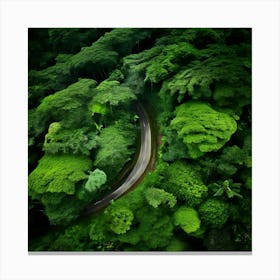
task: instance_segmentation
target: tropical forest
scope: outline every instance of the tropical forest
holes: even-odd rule
[[[252,215],[251,211],[252,193],[252,139],[251,29],[247,28],[29,28],[28,34],[28,252],[141,252],[248,251],[252,251]]]

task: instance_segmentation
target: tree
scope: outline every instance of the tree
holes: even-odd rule
[[[125,234],[130,228],[132,224],[134,217],[133,213],[130,209],[122,207],[119,207],[115,206],[117,207],[112,207],[107,211],[105,213],[108,219],[109,225],[110,230],[117,234]]]
[[[49,132],[45,135],[45,139],[43,149],[47,154],[66,153],[80,154],[89,156],[91,150],[97,147],[97,137],[96,133],[90,131],[86,128],[68,129],[63,127],[60,122],[55,122],[50,124],[48,131]]]
[[[168,204],[169,207],[172,208],[174,207],[176,203],[176,199],[175,196],[161,189],[156,188],[152,187],[153,188],[148,188],[145,192],[145,197],[148,203],[154,208],[158,208],[159,205],[164,204]]]
[[[135,132],[132,130],[123,130],[117,124],[106,127],[102,130],[98,139],[99,147],[96,154],[94,164],[99,168],[105,171],[109,179],[111,179],[116,176],[123,167],[125,163],[129,161],[131,158],[132,153],[131,148],[134,143]]]
[[[106,173],[103,171],[99,169],[96,169],[92,172],[91,172],[85,185],[85,189],[90,193],[95,192],[100,189],[100,187],[106,183],[107,179]]]
[[[120,28],[108,29],[52,28],[29,31],[29,139],[29,208],[39,209],[45,213],[53,229],[49,235],[30,242],[30,249],[68,251],[126,251],[251,250],[251,168],[252,164],[251,135],[251,30],[242,28]],[[134,100],[139,100],[145,107],[151,117],[153,151],[158,153],[152,156],[151,167],[137,187],[108,205],[105,210],[81,219],[76,219],[89,204],[102,198],[130,169],[139,139],[139,124],[134,107]]]
[[[217,171],[222,175],[227,176],[231,176],[236,173],[240,166],[244,164],[245,158],[245,154],[243,150],[241,149],[236,145],[233,146],[224,148],[220,157],[221,158],[218,158],[216,162],[217,164]]]
[[[126,234],[118,236],[118,240],[124,243],[128,243],[134,245],[134,250],[140,251],[151,250],[157,250],[166,247],[170,242],[172,238],[173,234],[174,227],[172,223],[172,220],[168,214],[166,214],[158,209],[144,207],[138,212],[134,213],[134,220],[136,225],[131,228]]]
[[[220,228],[224,225],[228,218],[229,217],[228,204],[220,200],[214,198],[210,198],[204,202],[203,203],[199,208],[199,215],[203,223],[208,226],[212,228]]]
[[[182,138],[188,149],[189,155],[192,158],[197,158],[201,156],[205,153],[219,150],[230,138],[232,134],[236,131],[237,125],[234,119],[228,115],[214,110],[208,105],[204,103],[192,102],[188,102],[181,105],[176,108],[176,117],[171,122],[171,127],[178,132],[178,138]]]
[[[44,98],[42,102],[36,109],[37,125],[36,124],[37,135],[45,130],[47,125],[54,121],[58,122],[61,121],[65,127],[77,128],[84,124],[88,123],[91,119],[91,115],[87,104],[92,97],[93,91],[97,83],[93,80],[87,79],[82,79],[77,82],[71,85],[65,89],[48,96]]]
[[[51,225],[56,225],[65,226],[72,222],[77,218],[78,218],[85,205],[82,201],[77,199],[76,195],[67,195],[63,193],[44,193],[41,198],[42,203],[44,206],[44,211],[47,216],[49,220]],[[56,195],[60,195],[60,200],[53,199]]]
[[[38,106],[38,103],[40,103],[44,97],[58,91],[62,90],[72,83],[77,80],[71,75],[69,67],[66,62],[59,62],[54,65],[39,71],[31,70],[28,75],[29,81],[29,86],[28,90],[29,98],[33,101],[32,105]]]
[[[194,209],[189,207],[183,206],[182,206],[175,212],[174,217],[174,221],[175,225],[179,225],[186,233],[191,233],[197,231],[200,227],[200,222],[201,224],[197,211]]]
[[[151,30],[147,29],[133,29],[115,29],[110,32],[106,33],[90,46],[88,47],[83,47],[80,52],[73,56],[69,62],[71,70],[74,76],[89,75],[94,75],[96,80],[103,80],[107,78],[109,74],[116,66],[118,62],[119,57],[129,53],[133,47],[142,40],[146,38],[151,35]]]
[[[87,176],[85,172],[91,169],[91,160],[86,157],[82,156],[62,155],[46,155],[41,158],[37,167],[29,176],[29,192],[32,194],[42,194],[46,192],[57,193],[63,192],[70,195],[75,193],[75,184],[87,178]]]
[[[96,40],[104,34],[105,30],[97,28],[89,28],[91,29],[85,28],[48,28],[49,42],[51,47],[59,53],[71,53],[73,54],[79,52],[81,48],[90,44]]]
[[[176,161],[169,166],[166,170],[166,174],[165,181],[162,185],[163,189],[175,195],[175,197],[179,200],[185,201],[187,205],[193,207],[198,205],[207,197],[207,193],[208,189],[202,182],[201,177],[197,168],[193,166],[187,164],[181,161]]]
[[[91,169],[91,160],[83,156],[61,155],[46,155],[40,160],[36,169],[31,172],[28,179],[28,187],[29,195],[34,199],[38,199],[44,206],[46,214],[51,224],[67,224],[77,217],[85,205],[82,201],[78,200],[75,194],[77,186],[83,183],[87,178],[86,172]]]
[[[93,98],[93,104],[96,104],[109,105],[112,111],[112,106],[117,106],[121,104],[129,104],[131,101],[136,99],[136,97],[129,87],[123,86],[120,85],[120,82],[114,80],[112,81],[108,81],[106,80],[101,83],[98,86],[95,91],[95,94]]]
[[[154,58],[149,61],[149,66],[147,67],[145,81],[150,81],[153,83],[157,83],[169,77],[173,73],[177,72],[180,67],[180,64],[187,64],[191,61],[196,58],[198,52],[191,44],[184,42],[177,42],[174,44],[164,46],[160,54]]]
[[[74,225],[69,227],[53,241],[51,242],[50,247],[50,251],[83,251],[88,249],[91,242],[89,236],[89,229],[87,225],[83,224],[79,225]]]

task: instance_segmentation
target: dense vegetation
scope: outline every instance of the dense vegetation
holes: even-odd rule
[[[112,29],[79,29],[52,28],[48,29],[29,29],[29,179],[28,183],[29,205],[29,251],[222,251],[229,250],[246,251],[251,250],[251,30],[240,28],[215,29],[205,28],[170,29],[142,29],[138,28]],[[87,205],[100,199],[117,185],[133,162],[139,145],[139,123],[134,104],[137,99],[144,105],[156,127],[152,127],[158,144],[153,166],[139,184],[132,190],[96,214],[80,217]]]

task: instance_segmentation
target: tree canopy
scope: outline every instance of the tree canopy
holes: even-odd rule
[[[236,131],[237,125],[235,120],[227,114],[218,112],[213,109],[209,105],[202,103],[192,103],[185,103],[177,107],[176,112],[176,117],[171,122],[171,127],[177,131],[179,139],[180,137],[186,145],[191,158],[196,158],[203,155],[203,153],[215,151],[219,150],[226,142],[230,140],[231,135]]]
[[[252,241],[252,156],[252,30],[248,28],[28,28],[28,157],[29,251],[222,251],[228,250],[251,251]],[[134,183],[133,187],[116,200],[103,199],[121,186],[135,165],[142,143],[141,133],[151,127],[151,157],[147,169]],[[149,125],[141,124],[142,118],[135,104],[141,104],[148,117]],[[104,209],[100,206],[100,200],[107,203]],[[97,212],[88,215],[93,208]]]

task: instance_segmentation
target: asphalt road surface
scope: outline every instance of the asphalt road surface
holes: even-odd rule
[[[115,190],[100,200],[89,206],[87,208],[83,215],[88,215],[97,211],[105,207],[110,204],[113,200],[117,199],[134,186],[134,185],[140,178],[143,174],[147,168],[149,164],[151,156],[152,143],[151,134],[151,130],[147,115],[144,109],[140,103],[136,103],[136,113],[139,115],[141,134],[141,146],[138,158],[136,163],[134,167],[131,172],[123,183]]]

